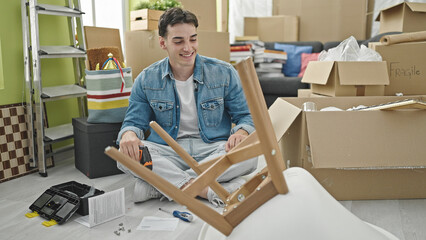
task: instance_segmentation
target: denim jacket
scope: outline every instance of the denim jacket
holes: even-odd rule
[[[195,66],[193,76],[195,86],[194,91],[197,109],[200,135],[204,142],[208,143],[228,139],[230,135],[242,128],[249,133],[254,132],[254,125],[246,101],[239,77],[235,69],[228,63],[215,59],[197,55],[195,61]],[[123,133],[129,130],[134,131],[140,140],[145,139],[145,134],[149,129],[150,135],[146,140],[161,144],[166,144],[158,134],[149,127],[150,121],[156,121],[173,139],[177,138],[180,118],[179,99],[168,57],[155,63],[143,70],[135,80],[129,100],[129,106],[116,142],[119,142]],[[236,124],[231,130],[231,123]]]

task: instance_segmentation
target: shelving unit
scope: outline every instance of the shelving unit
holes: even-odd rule
[[[82,79],[84,75],[86,53],[84,37],[82,12],[79,0],[70,0],[66,1],[66,6],[42,4],[40,4],[35,0],[21,0],[22,13],[24,59],[25,71],[26,102],[27,118],[30,142],[30,167],[37,167],[41,176],[47,176],[46,165],[46,158],[52,155],[46,152],[46,146],[61,141],[72,138],[73,134],[72,123],[46,128],[45,110],[44,103],[57,101],[69,98],[78,98],[80,116],[86,116],[86,111],[85,102],[86,90],[82,83]],[[55,46],[40,46],[39,14],[61,16],[67,18],[69,27],[69,34],[71,45]],[[44,87],[41,71],[41,59],[47,59],[50,58],[72,58],[75,78],[75,84],[69,85],[59,85],[51,87]],[[65,29],[57,29],[58,33]],[[75,37],[77,34],[79,41],[77,42]]]

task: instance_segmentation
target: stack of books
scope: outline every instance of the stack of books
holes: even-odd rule
[[[230,59],[231,63],[237,63],[242,60],[246,59],[248,57],[253,57],[254,54],[253,53],[252,48],[250,44],[240,43],[234,43],[236,44],[231,44],[230,49]]]
[[[281,51],[277,50],[273,50],[265,49],[263,55],[263,61],[258,63],[256,66],[256,71],[258,75],[279,76],[283,76],[282,70],[283,66],[286,62],[287,58],[287,56],[286,52]]]
[[[265,49],[265,45],[264,42],[260,41],[257,36],[243,36],[239,37],[235,37],[235,43],[231,45],[231,64],[233,61],[232,62],[233,50],[233,46],[238,46],[245,45],[245,46],[249,45],[251,48],[252,55],[250,56],[254,59],[253,60],[254,63],[258,63],[263,62],[263,53]],[[243,59],[237,59],[236,63],[237,62]],[[244,56],[245,59],[248,56]]]

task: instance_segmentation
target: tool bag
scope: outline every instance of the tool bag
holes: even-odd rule
[[[46,190],[42,195],[37,198],[33,204],[29,208],[32,212],[25,215],[30,218],[40,216],[50,221],[42,223],[47,227],[57,224],[62,224],[68,221],[71,216],[76,212],[82,216],[87,215],[89,211],[88,202],[89,198],[103,194],[104,192],[93,187],[73,181],[55,185]]]
[[[88,117],[87,122],[92,123],[119,123],[123,121],[129,103],[128,101],[133,83],[132,79],[131,68],[119,68],[121,69],[92,71],[86,70],[86,84],[87,90],[88,112]]]

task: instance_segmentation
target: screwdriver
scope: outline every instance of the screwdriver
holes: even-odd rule
[[[186,222],[191,222],[193,219],[193,217],[191,213],[186,212],[182,212],[175,210],[173,212],[160,208],[158,209],[160,210],[167,213],[171,214],[175,217],[180,219]]]

